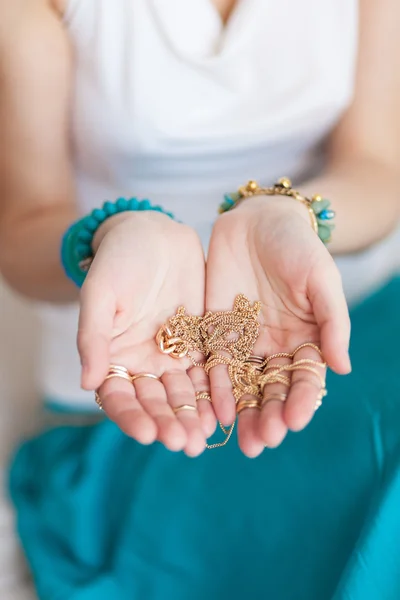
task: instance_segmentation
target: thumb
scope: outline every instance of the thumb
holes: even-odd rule
[[[351,372],[351,364],[349,354],[350,330],[350,319],[347,304],[344,293],[340,274],[332,259],[331,267],[324,264],[322,269],[316,269],[311,275],[309,282],[309,296],[315,317],[320,330],[321,348],[324,358],[331,369],[339,374],[347,374]]]
[[[82,366],[82,373],[81,384],[84,389],[95,390],[102,384],[108,372],[110,361],[110,348],[114,319],[116,311],[116,302],[113,294],[105,292],[104,285],[99,285],[96,279],[88,277],[81,290],[81,300],[77,343]]]

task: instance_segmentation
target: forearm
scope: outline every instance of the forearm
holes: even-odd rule
[[[18,292],[32,299],[44,301],[61,303],[77,300],[78,292],[74,284],[67,279],[62,268],[60,258],[60,247],[63,234],[77,216],[73,205],[57,205],[53,209],[25,215],[23,219],[17,219],[7,222],[3,221],[0,231],[0,271],[9,284]]]
[[[320,177],[306,182],[299,187],[302,193],[309,197],[318,194],[331,200],[333,209],[336,213],[335,223],[336,225],[329,248],[332,253],[348,253],[360,251],[383,238],[400,222],[400,169],[397,171],[373,160],[361,159],[348,162],[336,162],[323,173]]]
[[[0,271],[12,286],[21,293],[35,299],[60,302],[72,300],[78,296],[73,286],[64,275],[60,263],[60,244],[63,233],[76,218],[74,181],[71,157],[70,130],[70,115],[73,74],[73,53],[67,32],[49,0],[14,0],[10,2],[0,2],[0,260]]]

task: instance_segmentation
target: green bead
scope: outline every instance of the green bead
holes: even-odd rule
[[[331,230],[328,226],[324,225],[319,225],[318,228],[318,235],[323,242],[326,243],[330,240],[331,236]]]
[[[230,197],[235,203],[239,201],[242,197],[240,193],[239,192],[235,192],[229,195]]]
[[[219,215],[229,211],[235,207],[238,201],[242,199],[242,195],[238,192],[232,192],[234,193],[229,193],[224,195],[224,200],[219,206],[218,211]]]
[[[320,200],[322,201],[314,201],[311,203],[311,207],[317,216],[318,215],[324,210],[328,208],[329,208],[330,204],[331,204],[329,200],[325,199]]]
[[[332,229],[335,227],[335,224],[331,221],[317,217],[317,224]]]
[[[230,206],[233,206],[235,204],[235,200],[229,195],[228,194],[224,195],[224,203]]]

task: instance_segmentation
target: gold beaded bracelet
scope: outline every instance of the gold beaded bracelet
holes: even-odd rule
[[[324,244],[329,243],[335,225],[332,221],[336,216],[334,211],[330,209],[330,201],[319,195],[314,195],[311,199],[292,188],[292,184],[290,179],[283,177],[271,187],[264,188],[259,186],[257,182],[253,181],[249,181],[246,186],[240,187],[237,192],[224,195],[224,201],[219,208],[219,214],[229,211],[236,207],[240,202],[247,198],[264,195],[269,196],[283,196],[290,197],[304,204],[309,213],[312,228]]]

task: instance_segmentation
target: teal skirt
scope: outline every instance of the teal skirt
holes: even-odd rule
[[[90,427],[65,427],[52,430],[24,444],[14,458],[10,475],[10,492],[17,511],[18,529],[41,600],[400,600],[400,362],[398,346],[400,338],[400,277],[353,311],[352,375],[345,377],[329,376],[329,395],[307,430],[289,436],[280,448],[266,451],[254,461],[242,456],[234,438],[228,446],[193,459],[166,451],[160,444],[144,448],[122,434],[112,423],[106,422]]]

